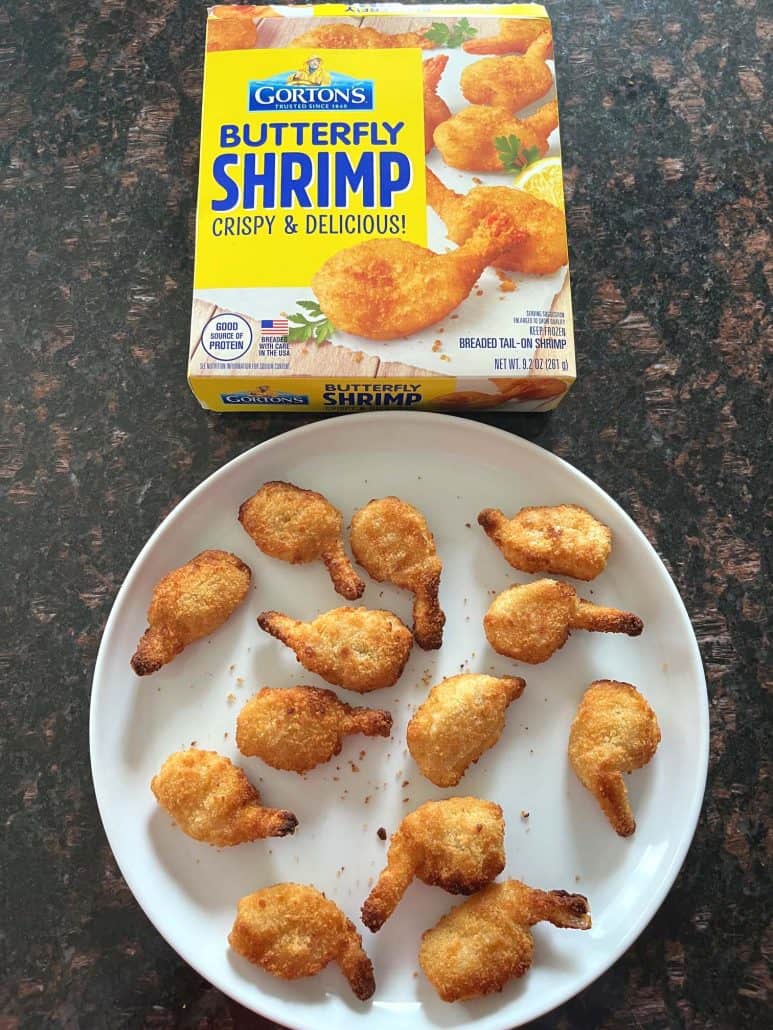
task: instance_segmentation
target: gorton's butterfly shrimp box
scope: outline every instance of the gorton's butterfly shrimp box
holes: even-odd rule
[[[397,408],[549,410],[558,404],[576,377],[551,26],[545,9],[537,4],[471,5],[330,4],[313,6],[215,6],[208,12],[197,219],[193,314],[188,367],[189,383],[203,407],[221,411],[293,410],[336,411]]]

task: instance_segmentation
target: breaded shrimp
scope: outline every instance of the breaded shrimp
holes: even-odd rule
[[[262,612],[258,619],[260,627],[292,649],[301,664],[330,683],[360,693],[391,686],[399,679],[412,649],[413,636],[404,624],[390,611],[343,607],[328,611],[307,624],[275,611]]]
[[[604,571],[612,546],[612,537],[609,528],[591,515],[586,509],[574,504],[554,506],[524,507],[510,520],[498,509],[484,509],[478,516],[478,522],[512,567],[529,573],[544,572],[567,576],[586,581],[592,580]]]
[[[427,699],[415,712],[407,726],[407,743],[409,751],[425,777],[439,787],[450,787],[458,784],[469,765],[478,761],[482,754],[496,744],[504,728],[506,711],[509,705],[522,694],[526,684],[522,678],[498,677],[481,674],[464,674],[448,678],[432,688]]]
[[[422,513],[412,506],[396,497],[372,500],[353,515],[349,540],[356,560],[376,582],[388,581],[414,593],[413,631],[416,641],[423,650],[434,650],[441,646],[445,616],[439,604],[438,595],[442,565],[436,551],[433,536]]]
[[[164,576],[155,587],[147,615],[148,625],[131,660],[131,666],[138,676],[152,674],[176,657],[186,646],[212,633],[224,624],[246,597],[251,582],[251,572],[248,566],[233,554],[218,550],[206,550],[185,564]]]
[[[213,751],[189,749],[171,754],[151,783],[151,788],[158,802],[172,817],[182,831],[194,839],[218,847],[225,847],[269,837],[279,837],[294,833],[298,821],[291,811],[262,807],[259,794],[242,771],[228,759]]]
[[[505,107],[473,105],[464,108],[439,124],[434,132],[434,142],[447,165],[461,170],[501,172],[504,168],[495,142],[501,138],[515,137],[523,148],[536,148],[541,156],[548,152],[549,147],[548,138],[558,125],[558,106],[556,101],[550,101],[529,117],[522,119],[515,118]]]
[[[346,49],[375,49],[410,48],[433,49],[433,44],[424,37],[423,33],[412,32],[389,34],[370,28],[341,23],[332,23],[316,27],[300,35],[286,45],[291,48]]]
[[[218,51],[253,49],[258,46],[257,25],[261,19],[277,17],[276,12],[268,5],[257,6],[241,5],[217,5],[209,9],[209,16],[207,20],[206,45],[207,52]]]
[[[263,889],[240,899],[236,919],[228,938],[230,946],[247,960],[282,979],[293,980],[317,974],[333,960],[338,964],[356,996],[363,1001],[371,997],[376,989],[372,964],[362,948],[362,941],[353,924],[335,904],[313,887],[291,883],[281,883]]]
[[[499,34],[495,36],[485,36],[466,41],[463,45],[463,49],[468,53],[481,55],[492,54],[500,54],[524,53],[536,38],[549,28],[549,23],[544,20],[515,18],[504,18],[499,20]]]
[[[476,228],[464,245],[449,253],[439,254],[409,242],[396,239],[374,239],[341,250],[325,261],[312,280],[312,286],[324,315],[340,330],[369,339],[387,340],[409,336],[438,322],[465,300],[485,268],[510,247],[524,239],[524,234],[509,216],[497,213],[487,216]]]
[[[560,210],[540,198],[534,197],[521,190],[504,187],[475,187],[463,196],[448,188],[427,168],[427,196],[429,204],[446,224],[448,238],[461,245],[479,224],[493,209],[508,212],[518,223],[525,235],[525,239],[511,247],[495,260],[494,266],[500,269],[538,275],[551,274],[568,263],[568,250],[564,215]]]
[[[582,698],[570,732],[568,752],[571,765],[583,785],[595,796],[616,833],[627,837],[635,831],[636,826],[622,773],[644,767],[654,755],[661,738],[660,731],[655,713],[642,695],[631,684],[610,680],[599,680],[592,683]]]
[[[549,579],[542,579],[525,585],[516,585],[502,592],[494,599],[483,620],[485,634],[492,648],[502,655],[531,664],[541,664],[566,643],[572,628],[600,632],[623,633],[630,636],[638,636],[643,630],[642,620],[632,613],[597,605],[579,598],[571,586]]]
[[[545,920],[557,927],[587,930],[592,926],[587,900],[583,895],[534,889],[517,880],[508,881],[491,884],[447,913],[434,927],[423,934],[419,955],[420,966],[442,1000],[448,1002],[461,1001],[501,991],[508,980],[523,976],[532,964],[534,945],[530,927]]]
[[[451,117],[451,112],[444,100],[438,95],[437,90],[439,83],[448,61],[448,55],[439,55],[423,61],[423,91],[425,142],[425,153],[429,153],[434,144],[433,133],[439,124]]]
[[[239,510],[239,521],[258,547],[269,556],[294,564],[301,564],[322,560],[327,568],[336,592],[350,600],[359,598],[366,587],[354,570],[344,550],[342,536],[342,515],[325,497],[316,492],[300,488],[290,483],[274,481],[265,483],[256,493],[242,504]]]
[[[389,712],[361,707],[354,708],[339,700],[332,691],[309,686],[296,686],[286,689],[265,687],[246,702],[238,715],[236,738],[238,748],[245,756],[257,756],[273,768],[303,773],[339,754],[344,736],[356,734],[389,737],[393,718]]]
[[[499,805],[471,797],[457,797],[441,801],[427,802],[405,817],[391,840],[385,867],[362,907],[362,922],[373,932],[378,931],[394,911],[415,876],[430,886],[438,886],[453,894],[471,894],[493,880],[505,866],[503,815]]]
[[[553,86],[553,76],[545,61],[552,52],[552,33],[548,28],[530,44],[523,56],[494,57],[484,58],[464,68],[460,78],[461,91],[470,103],[497,106],[511,111],[518,111],[544,96]]]

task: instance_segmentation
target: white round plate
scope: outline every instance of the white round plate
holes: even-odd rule
[[[118,594],[102,640],[94,677],[90,730],[93,775],[103,824],[122,873],[145,912],[174,949],[207,980],[253,1011],[293,1028],[333,1026],[387,1028],[470,1027],[495,1030],[520,1026],[573,996],[611,966],[650,921],[677,875],[694,832],[704,790],[708,751],[708,708],[701,661],[688,616],[662,562],[634,523],[602,490],[563,461],[530,443],[482,424],[442,415],[391,412],[348,416],[309,425],[257,446],[209,477],[170,514],[145,545]],[[364,696],[339,691],[349,703],[388,708],[395,718],[392,740],[348,737],[340,756],[303,777],[240,756],[234,742],[236,713],[258,687],[325,683],[296,664],[293,653],[257,628],[256,615],[269,607],[305,619],[342,604],[321,564],[293,567],[262,555],[237,521],[238,506],[265,481],[282,479],[322,492],[349,517],[370,498],[396,494],[425,512],[444,565],[440,598],[447,617],[443,649],[428,654],[416,648],[397,686]],[[541,888],[581,892],[589,898],[594,927],[587,933],[537,925],[533,968],[496,995],[469,1003],[444,1004],[418,969],[417,954],[421,933],[460,900],[416,881],[382,931],[373,936],[359,921],[359,908],[384,863],[387,847],[376,830],[394,831],[403,816],[426,800],[469,794],[501,803],[506,815],[507,875]],[[637,612],[646,626],[640,638],[577,632],[548,663],[530,668],[499,657],[488,647],[480,621],[494,593],[531,577],[512,570],[475,522],[480,508],[494,505],[511,514],[526,504],[581,504],[611,527],[614,543],[608,568],[593,584],[576,584],[582,596]],[[317,977],[291,982],[273,978],[231,952],[226,942],[239,897],[281,880],[313,884],[335,900],[359,928],[375,969],[377,990],[370,1003],[358,1003],[334,964]],[[631,681],[647,696],[658,716],[663,740],[653,762],[627,779],[638,829],[630,839],[619,839],[568,766],[566,750],[570,724],[585,687],[598,677]],[[245,769],[268,805],[292,809],[300,820],[296,835],[219,850],[187,838],[156,804],[148,785],[167,755],[193,743],[228,756]],[[438,790],[421,777],[405,748],[405,724],[432,684],[461,670],[522,674],[528,683],[522,698],[510,705],[503,737],[452,790]],[[195,643],[157,674],[139,680],[129,667],[154,585],[164,574],[207,547],[232,550],[252,566],[254,584],[246,602],[212,638]],[[410,625],[411,596],[365,577],[364,606],[390,608]]]

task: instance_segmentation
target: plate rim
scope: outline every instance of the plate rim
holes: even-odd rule
[[[264,1019],[278,1020],[272,1011],[271,997],[258,988],[248,997],[235,997],[231,989],[202,969],[183,941],[179,948],[156,924],[147,907],[143,889],[134,875],[128,875],[113,848],[106,813],[105,785],[100,780],[95,762],[98,682],[107,659],[104,643],[145,557],[168,522],[193,504],[204,489],[233,466],[255,460],[255,454],[285,444],[288,437],[298,438],[315,431],[322,432],[345,419],[347,423],[391,419],[409,423],[450,423],[505,440],[517,448],[539,453],[542,458],[568,470],[608,503],[628,522],[664,573],[667,585],[689,632],[690,661],[699,684],[703,686],[698,727],[700,731],[698,785],[683,823],[686,830],[658,888],[606,958],[601,969],[582,976],[569,987],[559,989],[556,998],[542,1011],[528,1017],[527,1022],[540,1018],[579,995],[613,967],[644,931],[660,909],[675,883],[693,841],[704,802],[710,753],[710,730],[708,690],[702,657],[689,613],[665,563],[637,523],[617,501],[592,479],[565,459],[534,442],[502,428],[455,415],[416,411],[387,412],[383,411],[339,415],[292,428],[254,445],[215,469],[191,490],[164,516],[135,557],[116,594],[103,630],[92,677],[89,707],[89,757],[93,787],[102,826],[114,860],[134,899],[155,930],[181,959],[226,996]],[[496,1024],[497,1012],[482,1018],[489,1030],[512,1030],[526,1023],[506,1019]],[[292,1018],[292,1030],[318,1030],[314,1020]],[[285,1004],[277,998],[280,1013]],[[257,1008],[265,1001],[269,1009]]]

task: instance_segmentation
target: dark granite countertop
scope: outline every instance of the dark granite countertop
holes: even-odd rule
[[[187,0],[128,3],[121,0],[17,0],[0,10],[0,63],[11,90],[0,95],[3,308],[2,597],[2,764],[4,931],[0,1027],[254,1027],[267,1024],[231,1003],[179,960],[142,914],[119,874],[99,822],[89,771],[87,727],[91,675],[103,626],[121,581],[150,532],[181,497],[223,462],[258,442],[312,418],[210,415],[199,409],[185,382],[204,18],[202,4]],[[536,1025],[546,1028],[745,1028],[763,1026],[771,949],[769,879],[769,724],[766,720],[762,522],[769,478],[769,412],[764,384],[770,251],[766,219],[764,58],[773,30],[764,3],[564,0],[550,4],[556,35],[579,367],[579,383],[554,416],[483,417],[574,462],[625,506],[664,558],[693,618],[709,678],[712,736],[708,791],[695,841],[669,898],[634,947],[589,989]]]

